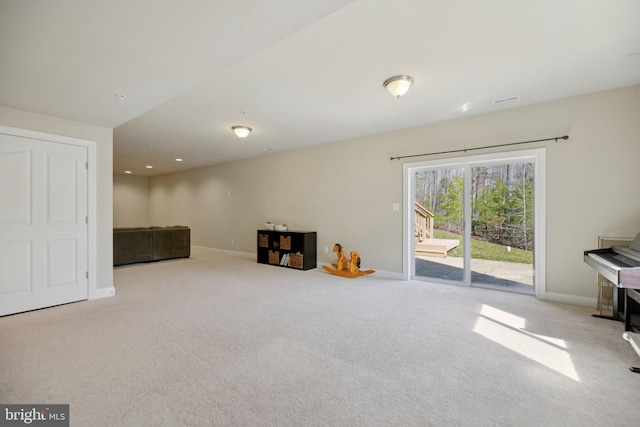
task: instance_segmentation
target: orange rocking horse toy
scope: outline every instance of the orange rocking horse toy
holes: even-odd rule
[[[324,269],[333,274],[343,277],[352,278],[374,273],[374,270],[366,270],[364,271],[360,270],[360,258],[358,252],[354,251],[350,252],[350,259],[347,259],[340,244],[336,243],[333,248],[333,252],[337,252],[338,262],[332,264],[335,269],[331,268],[327,266],[323,266]]]

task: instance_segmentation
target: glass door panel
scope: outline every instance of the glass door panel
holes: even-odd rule
[[[534,222],[534,164],[529,162],[471,166],[471,244],[470,251],[471,285],[494,287],[529,293],[534,291],[533,262]]]
[[[463,282],[465,280],[464,233],[465,222],[464,217],[464,198],[465,168],[459,167],[452,168],[426,168],[417,170],[414,175],[414,202],[415,276],[419,278],[433,278],[445,281]]]

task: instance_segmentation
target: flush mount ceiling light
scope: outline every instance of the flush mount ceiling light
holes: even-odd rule
[[[405,75],[398,75],[390,78],[386,80],[383,84],[384,86],[391,95],[398,98],[406,94],[409,89],[414,81],[412,77]]]
[[[245,138],[250,134],[252,130],[250,127],[244,126],[234,126],[231,128],[239,138]]]

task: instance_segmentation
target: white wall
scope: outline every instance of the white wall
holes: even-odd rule
[[[151,224],[183,224],[191,226],[193,245],[250,253],[256,252],[256,231],[267,220],[288,223],[291,228],[317,231],[319,249],[341,242],[346,249],[360,251],[364,268],[402,273],[402,214],[392,211],[392,203],[402,203],[402,162],[389,160],[393,156],[475,147],[568,135],[569,141],[531,144],[522,148],[547,147],[547,299],[593,306],[596,297],[595,272],[583,263],[583,250],[597,247],[597,235],[633,236],[640,231],[640,165],[640,85],[620,89],[458,119],[441,123],[329,144],[151,178],[150,183]],[[331,262],[334,256],[320,252],[319,262]]]
[[[118,174],[113,174],[113,223],[114,227],[136,227],[151,226],[150,220],[149,189],[149,178],[138,176]]]
[[[112,210],[112,171],[113,133],[111,129],[10,108],[0,106],[0,124],[6,126],[59,135],[83,139],[96,142],[97,170],[97,272],[97,289],[113,288]]]

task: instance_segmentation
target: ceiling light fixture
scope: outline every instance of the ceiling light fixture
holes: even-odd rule
[[[389,78],[384,81],[383,85],[391,95],[398,98],[406,94],[409,89],[414,81],[412,77],[405,75],[399,75]]]
[[[239,138],[245,138],[250,134],[252,130],[250,127],[244,126],[233,126],[231,128]]]

